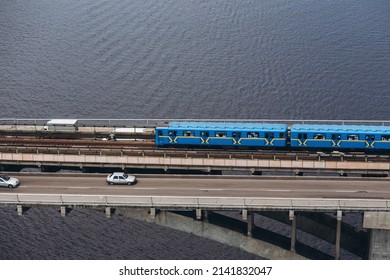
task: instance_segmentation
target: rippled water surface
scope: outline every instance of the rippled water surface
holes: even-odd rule
[[[390,119],[390,90],[390,2],[386,0],[365,1],[361,0],[331,1],[305,0],[299,1],[277,0],[242,0],[238,1],[220,0],[166,0],[162,1],[154,0],[72,0],[68,1],[52,0],[1,0],[0,5],[0,92],[2,104],[6,100],[9,107],[0,111],[0,117],[26,117],[127,118],[223,118]]]
[[[335,1],[303,0],[299,1],[279,0],[185,0],[112,0],[33,0],[0,0],[0,118],[248,118],[303,119],[373,119],[390,120],[390,2],[386,0],[355,0]],[[189,235],[117,217],[108,221],[99,214],[89,211],[79,211],[62,220],[58,213],[49,209],[32,209],[24,218],[17,217],[14,209],[1,207],[0,212],[0,258],[189,258],[255,258],[238,250]]]

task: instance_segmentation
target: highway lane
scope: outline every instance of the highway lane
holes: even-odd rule
[[[184,177],[164,176],[139,176],[137,184],[132,186],[122,185],[111,186],[107,185],[103,176],[92,176],[88,173],[88,176],[31,176],[21,175],[17,176],[22,183],[17,189],[0,188],[0,193],[28,193],[51,194],[76,194],[154,196],[201,196],[224,197],[269,197],[292,198],[349,198],[390,199],[390,179],[355,179],[341,178],[337,179],[323,178],[298,179],[294,177],[287,179],[245,177],[223,178],[216,176],[203,177],[189,176]]]

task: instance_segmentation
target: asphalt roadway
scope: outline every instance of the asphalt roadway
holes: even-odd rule
[[[390,180],[386,178],[381,179],[363,178],[295,177],[274,178],[249,176],[245,177],[197,176],[166,176],[162,175],[148,176],[139,176],[137,184],[131,186],[125,185],[108,185],[103,175],[69,176],[59,176],[50,174],[50,176],[11,175],[21,180],[21,185],[16,189],[0,188],[0,193],[72,194],[153,196],[197,196],[220,197],[257,197],[290,198],[341,198],[390,199]]]

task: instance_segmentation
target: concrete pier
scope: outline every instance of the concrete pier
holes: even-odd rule
[[[248,237],[252,237],[252,233],[254,226],[254,212],[249,212],[247,220],[247,235]]]
[[[368,258],[372,260],[390,260],[390,212],[365,212],[364,214],[363,227],[370,229],[369,247]]]
[[[19,216],[23,216],[23,206],[21,205],[17,205],[17,213]]]
[[[66,212],[66,207],[64,206],[62,206],[60,207],[61,217],[65,217],[67,213],[66,214],[67,210]]]
[[[292,252],[296,252],[295,245],[296,247],[296,235],[297,227],[296,218],[297,218],[295,213],[293,210],[289,210],[289,218],[291,222],[291,244],[290,249]]]
[[[109,218],[111,217],[111,207],[106,207],[105,210],[106,217]]]
[[[342,215],[342,211],[337,211],[337,218],[336,216],[337,222],[336,230],[335,253],[335,258],[336,260],[340,259],[340,249],[341,231],[341,225]]]

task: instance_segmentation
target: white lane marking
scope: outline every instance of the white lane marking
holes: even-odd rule
[[[17,187],[20,189],[29,189],[33,188],[58,189],[95,189],[106,189],[109,187],[105,186],[84,186],[86,187],[80,186],[44,186],[40,186],[32,185],[34,186],[26,185],[25,185]]]
[[[258,190],[272,192],[290,192],[295,190],[283,189],[250,189],[256,191]]]
[[[88,189],[103,188],[101,187],[76,187],[78,186],[72,187],[67,187],[65,186],[60,188],[76,189]]]
[[[333,192],[340,193],[357,193],[361,192],[368,193],[368,191],[358,190],[336,190]]]

